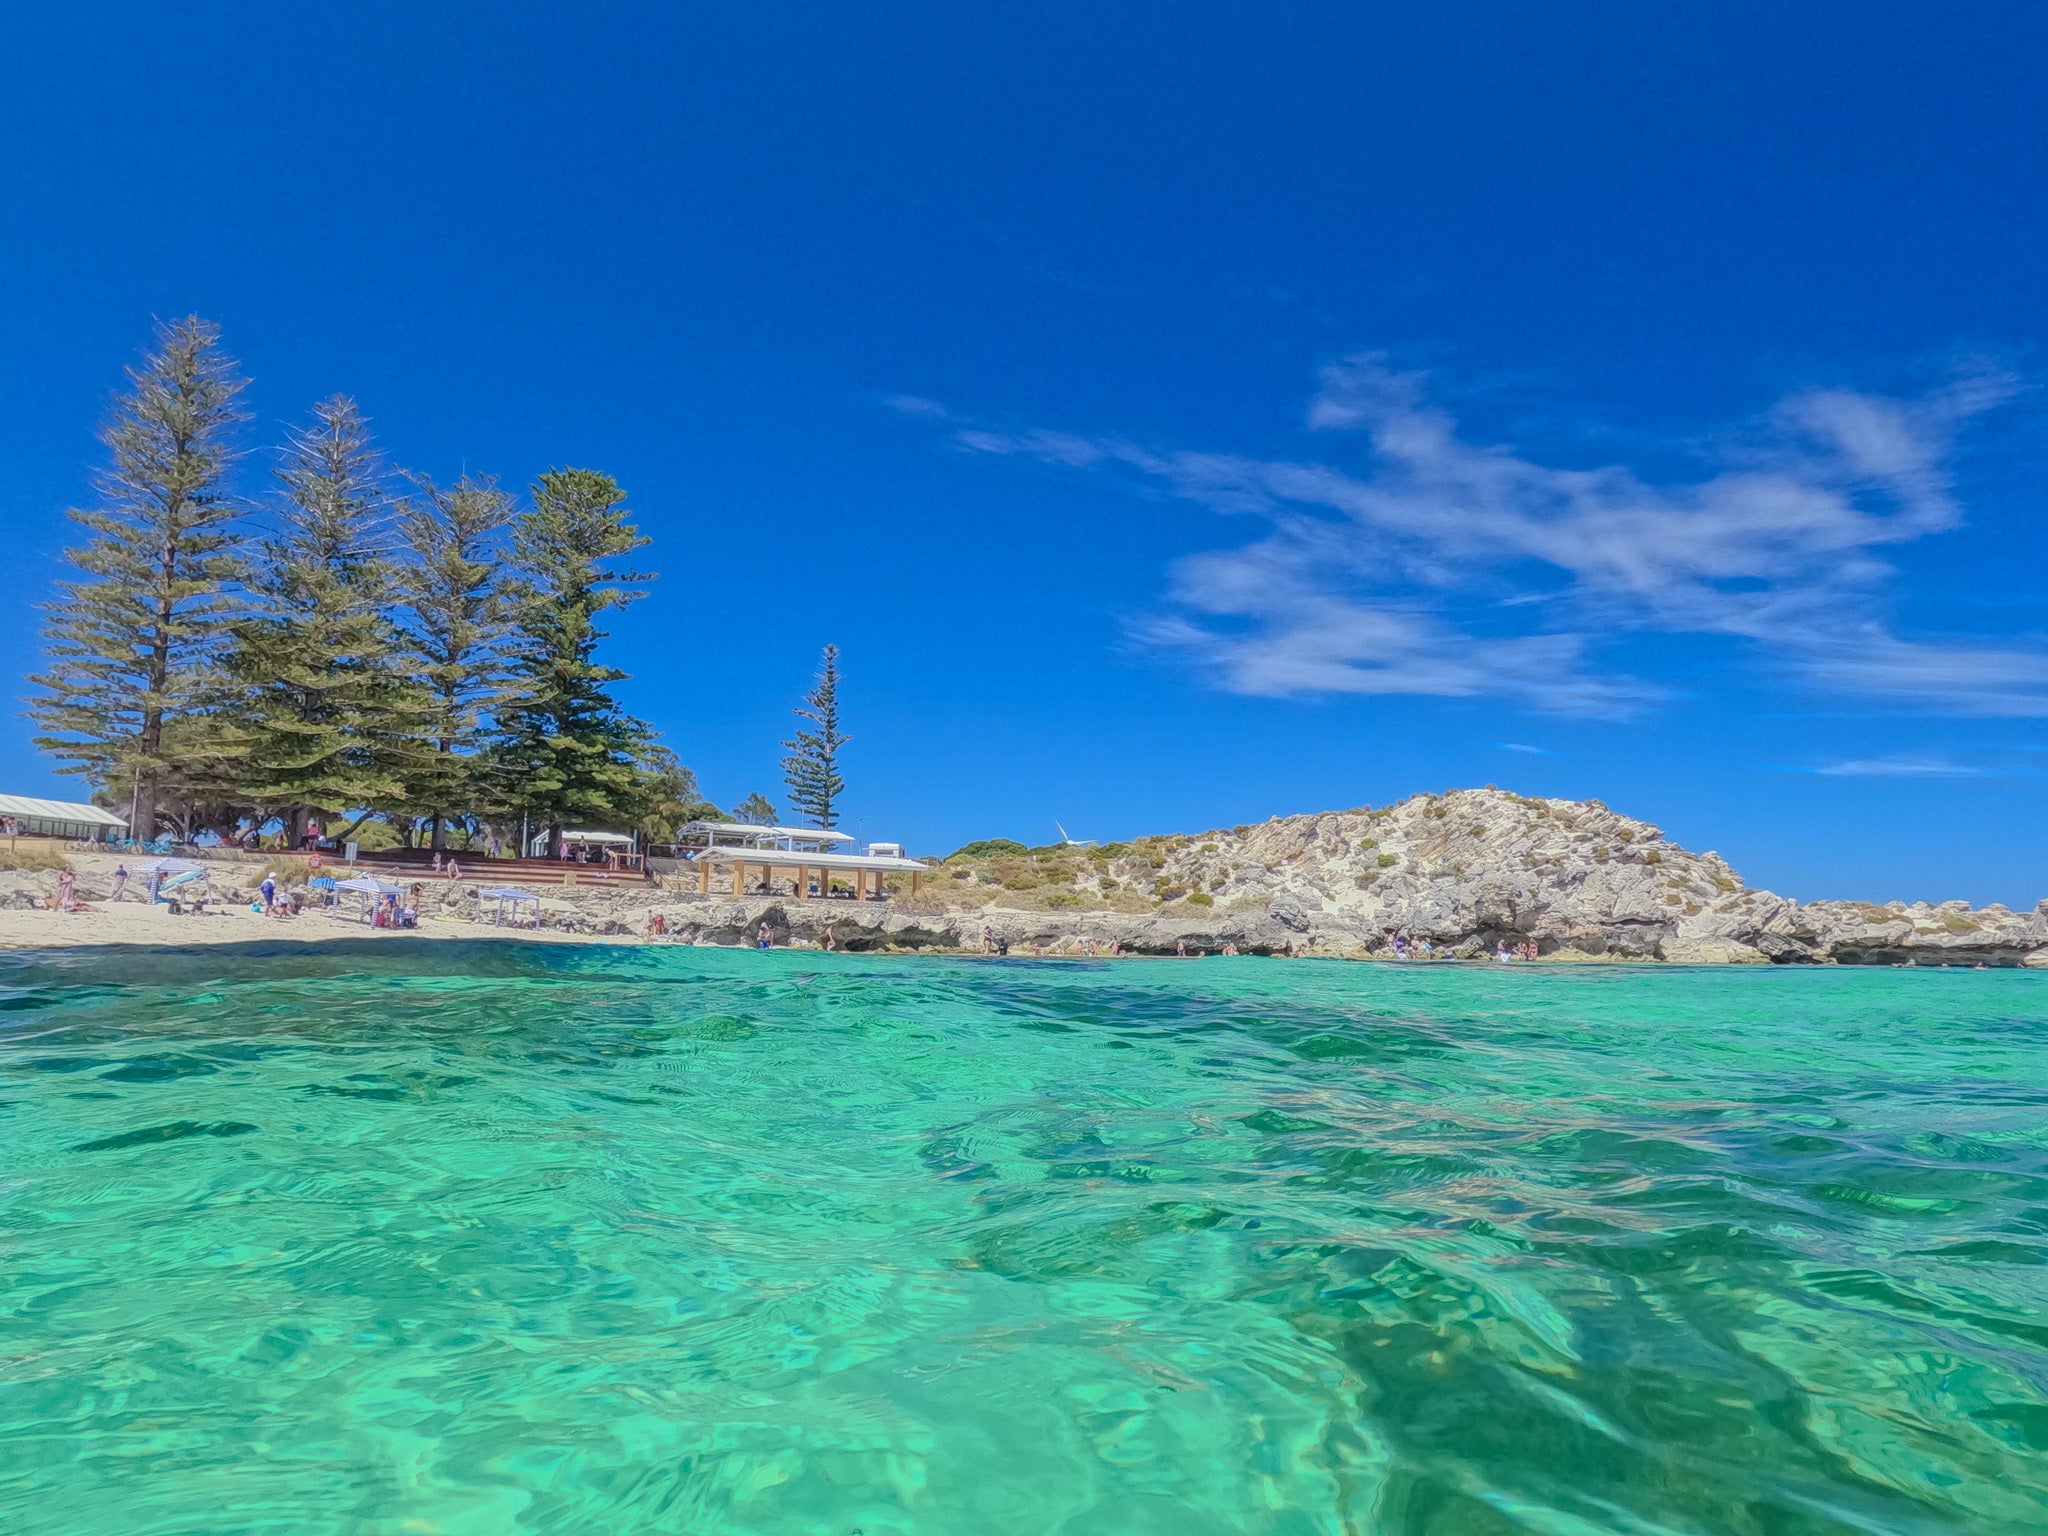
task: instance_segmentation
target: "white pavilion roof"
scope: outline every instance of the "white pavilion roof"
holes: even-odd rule
[[[0,795],[0,816],[13,816],[19,819],[35,818],[41,820],[125,828],[127,824],[124,818],[95,805],[12,795]]]

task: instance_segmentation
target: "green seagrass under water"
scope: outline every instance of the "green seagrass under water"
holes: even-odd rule
[[[1254,960],[1070,964],[390,943],[359,951],[36,956],[0,960],[0,1529],[12,1536],[183,1533],[975,1533],[1442,1533],[1732,1533],[1739,1536],[2048,1531],[2048,976],[2018,973],[1396,967]]]

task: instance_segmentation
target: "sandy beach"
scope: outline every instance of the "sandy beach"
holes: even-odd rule
[[[143,945],[173,947],[276,941],[296,942],[386,940],[509,938],[550,943],[609,943],[634,942],[619,936],[592,936],[545,930],[519,929],[445,917],[430,917],[412,930],[377,929],[352,918],[315,911],[290,918],[268,917],[240,905],[213,910],[205,915],[172,915],[168,907],[125,901],[117,904],[93,903],[91,909],[69,913],[46,910],[0,909],[0,948],[63,948],[99,945]]]

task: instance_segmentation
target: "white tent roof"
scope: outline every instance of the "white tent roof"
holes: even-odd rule
[[[478,892],[479,898],[537,902],[541,899],[536,894],[519,889],[506,887],[486,889]]]
[[[793,827],[736,822],[693,821],[687,824],[683,831],[703,833],[715,837],[719,836],[770,841],[792,840],[819,843],[850,843],[856,840],[847,833],[811,827]]]
[[[565,830],[561,835],[562,841],[604,844],[629,844],[634,840],[630,835],[598,830]]]
[[[404,894],[404,886],[388,882],[373,876],[357,876],[338,882],[337,889],[352,892],[382,896]]]
[[[10,795],[0,795],[0,815],[110,827],[127,827],[125,819],[95,805]]]

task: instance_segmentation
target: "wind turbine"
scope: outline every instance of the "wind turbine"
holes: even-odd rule
[[[1095,846],[1095,840],[1076,840],[1069,835],[1063,825],[1056,820],[1054,825],[1060,834],[1059,847],[1088,847]]]

